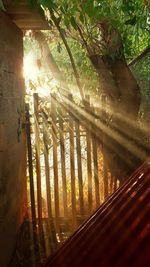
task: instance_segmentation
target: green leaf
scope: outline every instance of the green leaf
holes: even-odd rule
[[[94,14],[94,9],[95,9],[93,1],[89,0],[87,0],[85,4],[84,5],[83,9],[86,14],[90,17],[92,17]]]
[[[70,21],[72,26],[76,31],[77,29],[77,25],[74,17],[71,17]]]
[[[61,53],[62,49],[60,42],[57,44],[57,49],[58,53]]]
[[[68,4],[69,3],[64,2],[63,7],[65,11],[66,12],[67,12],[69,7]]]
[[[134,17],[126,21],[125,20],[125,25],[135,25],[136,23],[136,16],[134,16]]]
[[[82,13],[81,12],[79,18],[82,23],[84,23],[84,17]]]
[[[64,16],[64,23],[66,27],[69,27],[70,23],[70,21],[68,17],[69,16]]]
[[[57,6],[54,0],[40,0],[41,6],[42,4],[45,8],[49,8],[52,9],[57,7]]]
[[[35,0],[27,0],[28,4],[31,8],[33,8],[37,6],[37,1]]]
[[[0,0],[0,10],[6,11],[6,9],[4,7],[2,0]]]
[[[60,8],[60,11],[64,14],[66,14],[66,11],[62,5]]]

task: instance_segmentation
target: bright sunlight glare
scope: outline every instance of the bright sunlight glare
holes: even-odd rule
[[[34,92],[38,93],[40,96],[45,97],[49,95],[50,93],[51,88],[55,88],[57,85],[58,83],[52,76],[50,80],[48,77],[49,75],[50,77],[50,72],[43,68],[39,68],[37,64],[37,59],[34,53],[30,52],[29,54],[24,57],[24,65],[23,70],[24,76],[26,83],[26,91],[27,93],[31,92],[32,89],[33,91],[33,88],[30,87],[31,83],[34,84],[34,88]]]
[[[35,59],[33,54],[29,53],[25,58],[24,56],[24,77],[28,79],[34,80],[35,76],[38,75],[39,71],[37,66],[35,62]]]

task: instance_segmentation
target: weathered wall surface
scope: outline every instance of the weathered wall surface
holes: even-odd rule
[[[0,267],[7,267],[11,257],[15,246],[16,234],[24,215],[25,197],[25,133],[21,126],[23,118],[24,104],[24,85],[22,71],[23,45],[22,42],[22,33],[11,20],[4,13],[0,11]]]

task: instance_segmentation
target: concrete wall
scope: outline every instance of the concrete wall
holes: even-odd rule
[[[16,239],[16,234],[20,224],[22,222],[25,211],[26,194],[25,185],[25,133],[21,126],[24,116],[24,84],[22,72],[23,50],[22,33],[11,20],[4,13],[0,11],[0,267],[7,267],[14,250]]]

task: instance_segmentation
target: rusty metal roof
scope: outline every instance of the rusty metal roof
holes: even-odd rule
[[[140,167],[129,179],[125,184],[121,187],[93,214],[75,233],[56,253],[49,259],[44,267],[108,267],[112,266],[119,267],[128,267],[126,266],[135,267],[143,267],[150,266],[150,159]]]
[[[38,4],[37,6],[36,4],[34,8],[32,8],[27,4],[27,0],[21,0],[17,3],[16,1],[16,3],[11,0],[3,0],[3,3],[6,10],[6,12],[8,15],[14,22],[17,26],[23,30],[30,30],[28,29],[35,30],[44,30],[48,29],[48,24],[46,20],[44,18],[39,12]]]

